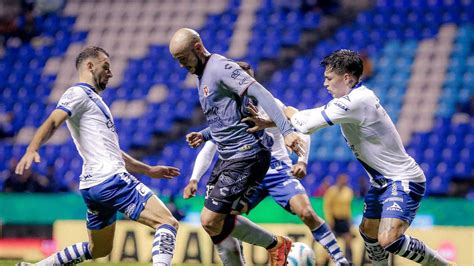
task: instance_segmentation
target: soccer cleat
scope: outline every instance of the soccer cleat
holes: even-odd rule
[[[282,236],[277,236],[277,241],[278,241],[276,246],[268,250],[270,258],[270,265],[273,266],[282,266],[287,265],[287,258],[292,246],[292,241],[286,237]]]

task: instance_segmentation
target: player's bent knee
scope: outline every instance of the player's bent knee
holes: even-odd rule
[[[218,234],[220,230],[219,230],[218,226],[218,222],[213,219],[208,218],[210,217],[205,217],[201,216],[201,224],[204,230],[209,233],[212,234]]]
[[[359,233],[364,239],[368,237],[372,239],[376,239],[377,237],[377,233],[371,232],[371,230],[367,230],[362,221],[361,224],[359,226]]]
[[[173,227],[177,230],[179,229],[179,222],[173,217],[171,217],[162,223],[156,223],[158,224],[154,227],[157,228],[163,224],[167,224],[172,226]]]
[[[395,233],[390,233],[388,234],[379,234],[378,237],[378,241],[379,243],[384,249],[391,245],[393,243],[397,241],[400,237],[401,236]]]
[[[311,206],[306,206],[300,209],[299,209],[297,214],[302,220],[306,222],[313,221],[316,219],[316,215],[314,211]]]

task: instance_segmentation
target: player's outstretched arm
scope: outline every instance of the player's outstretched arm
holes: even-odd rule
[[[301,138],[296,134],[282,111],[278,106],[275,99],[272,94],[261,85],[257,82],[252,83],[247,90],[248,95],[255,98],[259,103],[267,114],[275,123],[284,137],[285,145],[286,143],[287,148],[294,152],[300,157],[303,153],[303,146]]]
[[[202,149],[198,154],[196,158],[195,163],[191,177],[188,184],[184,189],[183,194],[183,199],[188,199],[194,197],[196,193],[198,184],[201,178],[209,168],[212,162],[212,160],[217,150],[217,146],[211,141],[207,141]]]
[[[127,171],[146,175],[152,178],[163,178],[170,179],[179,175],[180,175],[180,171],[178,168],[170,166],[162,166],[158,165],[154,166],[151,166],[139,161],[132,157],[128,154],[122,151],[122,156],[124,160]]]
[[[60,109],[55,109],[50,115],[44,123],[40,126],[36,132],[25,153],[16,166],[15,173],[21,175],[25,170],[30,168],[33,161],[39,164],[40,160],[40,156],[38,151],[42,144],[45,143],[64,122],[68,117],[68,113]]]
[[[339,121],[334,121],[334,123],[328,118],[323,106],[314,109],[310,109],[299,111],[295,108],[290,106],[286,108],[284,112],[287,118],[290,119],[292,126],[300,132],[306,134],[310,134],[322,128],[327,127],[332,125]]]

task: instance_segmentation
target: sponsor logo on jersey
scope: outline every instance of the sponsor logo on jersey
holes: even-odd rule
[[[91,174],[87,174],[87,175],[80,176],[80,181],[85,181],[93,176]]]
[[[236,69],[232,72],[231,77],[233,79],[237,79],[240,75],[241,69]]]
[[[383,201],[383,205],[384,204],[388,202],[402,202],[404,201],[403,198],[399,197],[390,197],[386,199]]]
[[[225,64],[225,69],[227,70],[232,69],[232,65],[230,64]]]
[[[387,211],[396,211],[401,212],[403,211],[399,204],[398,205],[395,201],[392,205],[386,208]]]
[[[239,85],[243,85],[247,83],[249,83],[247,82],[251,79],[249,78],[251,77],[247,76],[245,77],[239,81]]]
[[[245,145],[241,147],[240,146],[239,151],[246,151],[252,149],[252,146],[250,145]]]
[[[348,107],[343,104],[339,102],[335,101],[334,104],[336,106],[347,112],[348,111],[350,110]]]

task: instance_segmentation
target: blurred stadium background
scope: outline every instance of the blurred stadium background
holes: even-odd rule
[[[190,176],[196,151],[188,148],[184,140],[184,133],[205,127],[193,78],[172,59],[167,47],[171,34],[181,26],[197,29],[209,51],[248,62],[256,69],[257,79],[286,104],[306,109],[326,103],[331,97],[323,87],[323,70],[318,63],[324,56],[340,47],[356,50],[363,54],[365,66],[364,80],[378,95],[397,126],[407,150],[423,168],[427,177],[427,195],[411,230],[444,255],[463,265],[474,265],[474,0],[364,0],[360,1],[320,0],[105,0],[101,1],[59,0],[0,0],[0,192],[0,259],[23,259],[36,260],[73,241],[85,239],[84,219],[85,207],[78,193],[78,181],[82,162],[65,126],[41,149],[42,161],[22,176],[15,175],[13,170],[36,129],[53,109],[63,91],[77,80],[73,59],[84,46],[99,45],[111,53],[114,77],[102,96],[112,109],[122,149],[148,163],[172,165],[181,168],[182,175],[172,180],[152,180],[143,176],[142,181],[149,186],[165,201],[180,210],[184,217],[177,248],[176,263],[219,264],[208,240],[198,225],[198,214],[202,206],[205,180],[200,183],[199,197],[189,201],[181,201],[181,193]],[[308,174],[303,182],[318,213],[322,215],[321,196],[338,174],[346,173],[357,198],[353,202],[354,226],[354,261],[360,264],[366,262],[357,228],[362,209],[362,198],[368,187],[368,179],[335,126],[313,134]],[[103,261],[149,261],[151,237],[146,228],[125,221],[120,224],[113,255]],[[255,221],[312,245],[312,239],[297,218],[289,216],[270,200],[266,200],[250,216]],[[266,262],[263,254],[246,247],[249,264]],[[407,261],[399,260],[396,265],[408,265]]]

